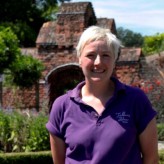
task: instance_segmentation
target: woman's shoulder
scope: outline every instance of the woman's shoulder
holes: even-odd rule
[[[54,100],[53,105],[54,106],[62,106],[68,101],[69,97],[67,93],[63,93],[65,94],[61,95]]]
[[[127,94],[130,95],[135,95],[133,96],[139,95],[139,96],[143,95],[144,96],[145,95],[144,91],[140,88],[135,86],[129,85],[118,80],[119,79],[114,79],[116,87],[117,92],[118,91],[122,91]]]
[[[138,87],[127,85],[125,85],[126,91],[127,93],[141,96],[144,95],[142,96],[146,96],[145,92],[140,88]]]
[[[83,83],[79,83],[76,87],[67,91],[62,95],[61,95],[54,100],[52,107],[52,109],[54,108],[56,109],[57,107],[58,111],[60,107],[60,111],[62,109],[64,109],[68,106],[73,103],[72,99],[74,99],[79,98],[80,92],[80,88]]]

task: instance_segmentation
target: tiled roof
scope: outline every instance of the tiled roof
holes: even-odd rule
[[[77,2],[75,3],[63,3],[60,7],[59,12],[57,16],[57,20],[55,21],[47,22],[43,24],[38,35],[36,42],[37,47],[42,46],[56,46],[56,45],[61,47],[64,46],[68,47],[71,46],[76,46],[77,42],[78,41],[81,34],[84,30],[86,28],[97,23],[97,25],[103,27],[108,28],[110,29],[112,33],[116,34],[116,28],[114,19],[102,18],[96,18],[91,2]]]
[[[110,29],[112,33],[116,35],[117,34],[116,29],[116,27],[115,22],[113,18],[109,19],[110,18],[98,18],[97,21],[97,25],[101,27]]]
[[[55,21],[52,21],[44,23],[40,30],[39,34],[37,38],[36,43],[38,45],[42,44],[43,45],[56,45],[55,35],[55,31],[56,23]]]
[[[121,51],[118,61],[119,62],[135,62],[139,61],[140,57],[142,53],[141,48],[122,48]]]
[[[85,28],[90,25],[94,24],[95,21],[96,23],[96,18],[91,2],[78,2],[76,3],[63,3],[60,7],[59,12],[57,16],[57,20],[55,21],[48,22],[44,23],[40,30],[39,34],[37,38],[36,43],[37,47],[40,45],[45,46],[50,45],[65,46],[67,47],[76,45],[79,38],[84,29]]]
[[[89,5],[93,6],[91,4],[91,2],[79,2],[77,3],[63,3],[60,8],[59,13],[60,14],[71,14],[76,13],[74,14],[81,13],[85,13],[88,6]]]
[[[111,29],[114,22],[114,19],[102,18],[98,18],[97,21],[97,25],[102,27]]]

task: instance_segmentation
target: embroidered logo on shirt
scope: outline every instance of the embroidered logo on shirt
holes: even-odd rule
[[[116,117],[118,120],[118,122],[126,123],[127,124],[130,118],[130,115],[125,112],[118,112],[120,113],[116,113]]]

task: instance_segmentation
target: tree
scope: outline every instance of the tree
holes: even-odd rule
[[[143,40],[144,40],[143,36],[139,33],[136,33],[128,29],[124,29],[123,27],[119,27],[118,29],[117,27],[117,36],[122,42],[123,46],[128,47],[141,47],[143,44]]]
[[[38,60],[30,56],[23,56],[18,46],[18,40],[16,36],[12,31],[10,28],[6,28],[0,27],[0,74],[6,73],[5,72],[5,70],[10,70],[7,72],[10,72],[13,78],[12,77],[12,82],[17,85],[23,87],[30,87],[40,79],[42,70],[43,70],[43,64]],[[26,79],[26,81],[23,80]]]
[[[19,39],[20,41],[20,45],[27,46],[34,46],[37,34],[41,26],[45,20],[42,16],[42,14],[35,4],[34,0],[18,0],[20,1],[12,0],[7,0],[3,1],[1,0],[0,11],[0,25],[4,25],[6,27],[11,27]],[[29,40],[27,33],[27,30],[29,30],[28,34],[29,33],[31,33],[31,34],[36,37],[33,37]],[[19,38],[23,33],[24,37],[24,38],[22,42],[22,38]],[[28,40],[28,43],[24,43],[24,40]]]
[[[33,84],[37,83],[40,78],[42,74],[43,68],[44,68],[42,63],[38,60],[29,55],[29,56],[20,55],[14,63],[12,64],[11,69],[11,75],[13,84],[14,84],[20,87],[24,87],[28,88],[32,86],[33,86]]]
[[[164,51],[164,33],[161,34],[157,33],[156,35],[150,36],[146,36],[144,39],[144,43],[142,48],[144,53],[145,54],[150,55],[156,53],[158,53],[160,56],[160,52],[163,51]]]
[[[0,108],[2,104],[2,80],[1,75],[7,73],[5,72],[10,72],[10,74],[12,78],[12,82],[16,85],[22,87],[31,87],[32,85],[37,83],[41,76],[41,71],[43,70],[43,66],[41,62],[36,59],[35,59],[30,56],[23,56],[18,46],[19,46],[19,44],[17,36],[12,32],[11,28],[5,28],[0,26]],[[25,81],[23,80],[26,79]]]
[[[17,37],[18,39],[19,37],[19,46],[22,47],[31,47],[35,45],[35,41],[37,36],[37,34],[34,30],[33,28],[28,25],[27,24],[26,22],[18,21],[15,23],[11,22],[7,22],[1,23],[1,27],[2,26],[5,28],[10,27],[11,29]]]
[[[20,1],[12,0],[4,0],[6,1],[2,1],[0,7],[0,24],[5,26],[6,27],[11,27],[19,39],[20,41],[20,46],[26,47],[33,46],[35,45],[35,41],[40,28],[45,21],[47,21],[46,17],[45,19],[43,12],[45,12],[38,7],[38,3],[34,0],[18,0]]]
[[[2,74],[3,73],[5,69],[9,68],[16,59],[17,57],[20,53],[20,51],[18,47],[18,40],[16,36],[12,31],[10,28],[6,28],[0,27],[0,74]]]
[[[24,46],[27,47],[31,46],[35,46],[35,41],[38,33],[43,23],[50,20],[54,20],[56,17],[56,13],[58,10],[58,4],[59,2],[63,2],[65,0],[18,0],[4,0],[6,1],[1,0],[0,5],[0,25],[4,24],[8,26],[6,27],[11,27],[19,39],[20,41],[20,46]]]

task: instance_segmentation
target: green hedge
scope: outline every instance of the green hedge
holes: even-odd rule
[[[53,164],[51,153],[50,151],[45,151],[41,152],[21,153],[4,153],[0,154],[0,158],[1,164]],[[159,151],[159,164],[164,164],[164,150],[160,150],[162,151]]]
[[[50,151],[46,151],[44,152],[40,152],[18,153],[4,153],[0,154],[0,163],[3,164],[53,164],[52,157]]]

